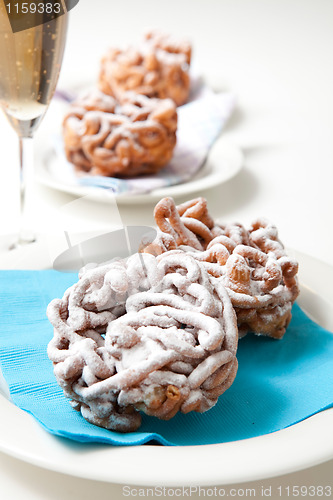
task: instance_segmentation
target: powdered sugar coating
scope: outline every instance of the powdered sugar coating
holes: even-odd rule
[[[142,42],[124,50],[113,48],[102,58],[99,80],[99,86],[102,91],[119,99],[124,92],[131,91],[150,97],[157,97],[162,99],[171,98],[177,106],[185,103],[188,97],[190,87],[189,66],[191,58],[191,45],[186,41],[178,40],[168,35],[159,33],[154,30],[146,34]]]
[[[174,54],[184,54],[187,64],[190,64],[191,60],[192,52],[191,44],[188,40],[179,38],[156,30],[150,30],[152,31],[147,31],[144,35],[145,42],[155,48],[160,49],[167,53]]]
[[[217,399],[233,382],[237,369],[236,353],[238,337],[236,317],[228,295],[221,282],[210,276],[199,262],[190,256],[166,253],[157,258],[149,254],[136,254],[125,261],[120,261],[83,271],[78,282],[67,290],[63,298],[52,301],[48,308],[48,316],[54,327],[54,337],[48,348],[48,354],[54,365],[55,375],[66,396],[72,400],[73,407],[81,411],[84,418],[97,425],[123,432],[135,430],[140,426],[139,410],[156,417],[169,419],[178,412],[206,411],[216,403]]]
[[[255,221],[248,230],[241,224],[220,224],[213,221],[208,212],[206,199],[198,198],[177,206],[172,198],[165,198],[156,205],[154,213],[159,230],[156,239],[141,250],[156,255],[168,253],[189,255],[202,263],[209,274],[219,280],[227,290],[237,314],[239,332],[241,336],[250,331],[280,339],[284,334],[291,318],[291,308],[299,293],[297,278],[298,263],[288,256],[278,237],[277,228],[268,221],[262,218]]]

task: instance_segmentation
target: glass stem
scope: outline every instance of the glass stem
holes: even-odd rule
[[[18,240],[18,245],[24,245],[35,241],[35,236],[33,232],[29,227],[27,223],[26,210],[28,189],[30,190],[33,174],[33,139],[30,137],[19,137],[20,172],[20,226]]]

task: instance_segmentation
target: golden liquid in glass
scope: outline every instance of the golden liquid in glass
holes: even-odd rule
[[[4,5],[4,0],[0,0],[0,104],[12,126],[21,137],[31,137],[41,120],[54,93],[60,72],[66,38],[68,15],[63,15],[45,24],[19,32],[13,34]]]

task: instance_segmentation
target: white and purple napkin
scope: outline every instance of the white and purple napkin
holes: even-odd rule
[[[224,126],[231,115],[235,106],[235,96],[231,93],[215,93],[197,79],[192,87],[191,101],[183,106],[178,107],[178,119],[177,142],[172,159],[169,164],[157,174],[129,179],[122,179],[111,177],[84,175],[77,176],[73,166],[66,160],[61,139],[57,138],[55,147],[57,156],[56,161],[51,169],[51,174],[59,181],[89,187],[106,189],[117,195],[141,194],[148,193],[156,189],[186,182],[192,178],[200,169],[203,165],[210,149],[220,134]]]

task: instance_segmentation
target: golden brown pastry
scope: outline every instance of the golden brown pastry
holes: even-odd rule
[[[277,228],[264,219],[257,219],[248,230],[238,223],[222,225],[214,222],[208,213],[206,199],[198,198],[177,206],[172,198],[164,198],[156,205],[154,213],[159,231],[154,241],[144,246],[141,251],[157,255],[165,253],[185,253],[202,262],[209,274],[222,282],[228,292],[237,315],[239,332],[241,336],[251,331],[257,334],[280,338],[284,335],[291,318],[291,308],[299,293],[297,278],[298,263],[288,256],[278,237]]]
[[[65,117],[63,124],[63,134],[66,157],[79,170],[97,175],[120,177],[131,177],[146,174],[156,173],[170,161],[176,143],[177,115],[176,109],[172,100],[150,99],[144,96],[132,93],[123,94],[121,103],[96,89],[82,96],[72,103]]]
[[[167,35],[153,31],[146,34],[143,42],[137,46],[123,50],[111,48],[101,61],[101,68],[99,78],[99,87],[105,93],[120,98],[123,92],[131,91],[151,97],[163,98],[171,98],[178,106],[184,104],[188,99],[190,87],[189,67],[191,58],[191,46],[187,41],[179,40]]]

